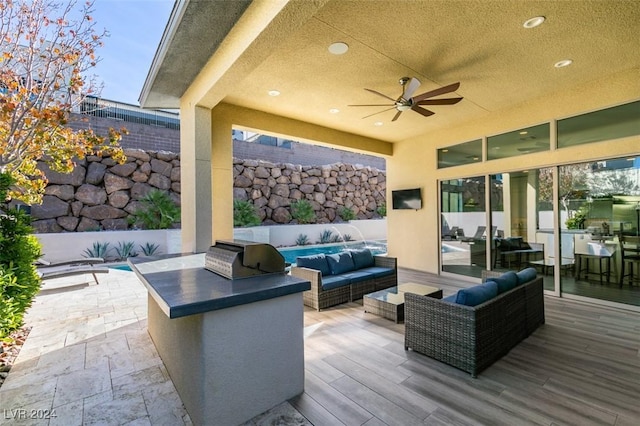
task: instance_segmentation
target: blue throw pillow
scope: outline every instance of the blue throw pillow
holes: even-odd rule
[[[488,281],[480,285],[459,290],[456,299],[456,303],[468,306],[476,306],[485,302],[497,296],[498,292],[498,285],[493,281]]]
[[[328,255],[326,257],[329,267],[331,271],[331,274],[336,275],[352,271],[355,269],[354,263],[351,255],[348,251],[339,253]]]
[[[302,267],[313,269],[321,271],[321,275],[330,275],[331,273],[328,263],[324,254],[319,254],[307,256],[297,257],[296,262],[297,266]]]
[[[509,271],[498,277],[491,278],[491,281],[497,282],[498,288],[498,295],[514,288],[519,284],[518,277],[516,273],[512,271]]]
[[[365,249],[351,251],[352,256],[354,264],[356,269],[361,269],[367,267],[374,266],[375,263],[373,255],[370,250],[365,248]]]
[[[536,278],[537,274],[536,269],[532,267],[530,267],[520,271],[516,274],[518,278],[518,285],[520,285],[528,282]]]

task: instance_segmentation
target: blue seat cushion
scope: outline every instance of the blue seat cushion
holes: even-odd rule
[[[357,270],[360,272],[364,272],[368,273],[373,274],[375,278],[391,275],[395,272],[393,268],[381,267],[372,266],[374,267],[369,267]]]
[[[337,288],[344,286],[349,285],[351,282],[349,278],[343,275],[329,275],[322,278],[322,290],[329,290]]]
[[[518,280],[518,285],[520,285],[528,282],[536,278],[537,274],[536,269],[532,267],[530,267],[522,270],[516,273]]]
[[[483,284],[459,290],[457,293],[456,303],[468,306],[477,306],[497,296],[498,292],[498,286],[496,282],[492,281],[488,281]]]
[[[302,267],[308,268],[320,271],[322,275],[330,275],[331,273],[325,254],[320,254],[297,257],[296,262],[297,266]]]
[[[352,271],[356,269],[350,252],[339,252],[341,253],[331,254],[326,256],[327,262],[332,275],[336,275]]]
[[[349,279],[351,284],[373,279],[376,277],[372,274],[367,272],[357,270],[341,274],[342,277],[345,277]]]
[[[516,287],[519,283],[517,274],[513,271],[509,271],[498,277],[494,277],[489,280],[496,282],[498,286],[498,294],[500,294],[510,290]]]
[[[352,256],[354,263],[356,269],[360,269],[372,266],[374,266],[375,263],[373,255],[370,250],[365,248],[366,249],[355,250],[351,251]]]
[[[457,294],[455,293],[451,295],[443,298],[442,300],[452,303],[456,303]]]

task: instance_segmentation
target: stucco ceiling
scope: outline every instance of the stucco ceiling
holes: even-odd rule
[[[461,122],[480,119],[484,116],[530,100],[632,69],[640,70],[640,0],[568,1],[358,1],[330,0],[326,1],[216,2],[191,0],[177,4],[141,96],[141,104],[146,107],[177,107],[179,99],[211,55],[223,54],[225,46],[244,46],[207,86],[200,102],[210,108],[221,101],[381,140],[396,142]],[[416,94],[456,82],[462,84],[454,94],[465,98],[457,105],[428,107],[437,114],[426,118],[413,111],[405,111],[396,122],[392,122],[395,109],[363,119],[385,107],[351,107],[350,104],[385,104],[385,99],[363,89],[370,88],[396,99],[403,91],[397,80],[404,76],[417,77],[422,83]],[[334,42],[348,43],[349,51],[341,55],[332,55],[327,48]],[[522,23],[533,16],[544,16],[547,20],[538,28],[526,29]],[[555,68],[554,64],[565,59],[574,60],[570,67]],[[281,93],[278,97],[269,96],[270,89]],[[249,34],[260,25],[265,26],[256,34]],[[273,15],[264,25],[266,11]],[[246,22],[236,25],[242,13]]]

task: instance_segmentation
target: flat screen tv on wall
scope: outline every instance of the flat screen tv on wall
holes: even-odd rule
[[[419,187],[414,189],[398,190],[392,190],[392,205],[393,209],[411,209],[416,210],[421,209],[422,205],[421,191]]]

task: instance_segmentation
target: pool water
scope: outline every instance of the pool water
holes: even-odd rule
[[[441,251],[442,253],[461,252],[468,251],[464,249],[459,247],[456,247],[449,245],[443,243],[442,246]]]
[[[122,264],[118,265],[112,265],[108,266],[109,268],[114,269],[125,271],[132,271],[132,270],[129,265],[125,264]]]
[[[290,248],[279,248],[279,250],[285,259],[285,262],[293,264],[296,263],[296,258],[300,256],[305,256],[323,253],[326,254],[333,254],[345,251],[365,248],[369,248],[374,255],[386,253],[387,250],[385,241],[368,241],[366,242],[345,243],[335,244],[328,244],[309,246],[311,247],[298,246]]]

